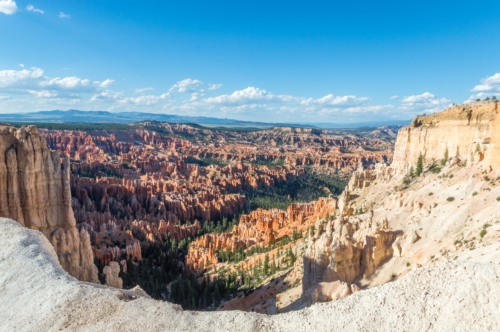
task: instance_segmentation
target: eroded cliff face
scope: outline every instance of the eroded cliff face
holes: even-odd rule
[[[450,158],[456,157],[470,165],[484,160],[496,168],[500,167],[500,159],[498,155],[500,148],[500,120],[498,116],[499,107],[497,101],[484,101],[459,105],[455,105],[444,111],[427,116],[419,116],[407,127],[401,129],[397,138],[392,166],[396,169],[405,171],[416,164],[420,153],[429,164],[432,160],[438,161],[443,159],[447,149]]]
[[[351,179],[346,189],[339,199],[338,217],[332,216],[325,218],[318,218],[314,230],[308,233],[307,248],[303,257],[302,300],[307,304],[312,304],[319,301],[324,302],[346,297],[359,289],[357,284],[362,279],[370,277],[380,266],[393,256],[394,251],[392,247],[397,238],[403,234],[403,231],[391,229],[387,220],[383,218],[374,218],[373,212],[361,213],[369,207],[364,204],[355,206],[353,200],[359,196],[352,193],[357,190],[368,187],[376,180],[379,174],[386,175],[391,172],[385,167],[377,167],[377,169],[365,170],[360,166]],[[358,215],[354,216],[355,211]]]
[[[498,212],[500,197],[500,119],[497,101],[486,101],[453,106],[440,113],[417,117],[410,126],[400,129],[392,164],[359,165],[338,201],[337,218],[318,219],[315,232],[309,235],[304,259],[303,294],[302,299],[309,303],[332,300],[345,297],[356,291],[352,286],[371,287],[385,283],[407,273],[412,266],[432,265],[448,259],[458,259],[494,262],[500,260],[500,247],[497,242],[500,236],[500,216]],[[411,166],[415,169],[420,155],[424,158],[422,173],[418,175],[409,175]]]
[[[6,217],[16,220],[25,227],[41,231],[49,240],[57,252],[60,263],[66,271],[79,280],[97,282],[97,270],[93,262],[93,256],[88,232],[84,229],[78,230],[71,206],[70,177],[70,167],[68,158],[61,159],[59,153],[48,150],[44,138],[39,135],[37,128],[33,126],[23,127],[19,129],[9,126],[1,126],[0,134],[0,216]]]

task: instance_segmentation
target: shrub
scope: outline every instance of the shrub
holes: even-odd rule
[[[455,198],[453,197],[449,197],[448,196],[447,201],[451,202],[455,200]]]
[[[435,194],[432,192],[431,192],[427,195],[432,196]]]
[[[479,233],[481,234],[479,234],[482,239],[487,233],[486,229],[484,229]]]
[[[475,190],[472,194],[472,196],[476,196],[478,194]]]
[[[495,199],[498,201],[500,201],[500,196]]]
[[[406,266],[409,267],[410,265],[409,261],[408,263],[407,261]]]
[[[441,171],[441,166],[440,168],[437,164],[433,164],[429,169],[430,172],[434,174],[439,174]]]
[[[449,178],[453,178],[454,176],[455,175],[451,174],[450,173]]]

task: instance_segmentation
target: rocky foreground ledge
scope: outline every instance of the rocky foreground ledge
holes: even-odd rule
[[[493,263],[475,263],[460,261],[451,261],[435,266],[416,269],[400,280],[354,294],[346,299],[312,306],[303,310],[274,316],[240,312],[194,312],[184,311],[171,304],[151,299],[140,291],[125,291],[89,283],[81,282],[70,276],[61,268],[54,250],[42,233],[22,227],[19,223],[0,217],[0,331],[138,331],[333,331],[337,330],[350,331],[378,330],[383,331],[471,331],[500,330],[500,265]]]

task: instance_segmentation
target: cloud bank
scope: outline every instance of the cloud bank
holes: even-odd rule
[[[352,94],[344,95],[329,93],[323,96],[311,97],[275,93],[259,87],[249,86],[226,93],[221,93],[217,91],[223,84],[205,84],[202,80],[191,78],[175,81],[168,88],[138,87],[124,90],[113,78],[93,79],[75,76],[55,77],[46,74],[43,69],[35,67],[28,68],[23,67],[18,70],[8,69],[0,71],[0,109],[5,111],[15,109],[28,111],[59,108],[104,109],[115,111],[137,111],[238,118],[236,119],[281,122],[338,122],[361,121],[380,119],[410,119],[419,114],[439,112],[453,104],[450,99],[427,92],[402,96],[392,95],[389,99],[389,103],[375,103],[371,97]],[[500,72],[482,79],[481,83],[470,89],[477,94],[470,96],[500,94]]]

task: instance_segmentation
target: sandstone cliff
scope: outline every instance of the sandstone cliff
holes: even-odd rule
[[[69,160],[48,149],[44,138],[40,136],[36,127],[31,126],[18,129],[8,126],[1,126],[0,134],[0,216],[11,218],[18,221],[23,226],[40,231],[47,237],[54,247],[58,255],[59,260],[64,269],[73,276],[84,281],[97,282],[97,270],[93,262],[93,256],[88,232],[84,229],[78,230],[71,206],[70,177]]]
[[[500,120],[497,101],[487,101],[454,106],[440,113],[417,117],[410,126],[401,129],[397,139],[392,165],[380,164],[364,166],[360,164],[339,199],[338,218],[334,220],[319,220],[316,226],[316,232],[310,235],[304,258],[303,298],[311,302],[329,300],[349,295],[348,287],[353,282],[362,287],[369,287],[383,283],[408,272],[407,268],[414,264],[427,265],[451,258],[499,261],[500,257],[500,247],[494,242],[500,239],[498,205],[500,198],[499,156],[500,152],[499,136]],[[422,174],[409,176],[411,166],[415,169],[421,154],[423,163]]]
[[[397,138],[392,166],[393,168],[406,171],[412,166],[416,165],[420,153],[428,164],[434,160],[439,161],[443,159],[447,149],[450,158],[456,157],[470,165],[485,160],[488,165],[498,169],[500,165],[499,153],[500,149],[500,138],[498,134],[500,130],[499,107],[498,101],[485,101],[459,105],[455,105],[444,111],[427,116],[419,116],[413,120],[410,126],[401,129]]]

